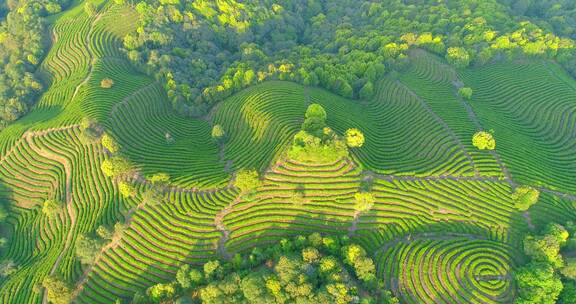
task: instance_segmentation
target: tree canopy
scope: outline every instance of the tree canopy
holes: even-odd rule
[[[365,141],[365,138],[363,133],[359,130],[355,128],[351,128],[353,129],[348,129],[345,134],[346,142],[348,146],[349,147],[353,148],[357,148],[362,147]]]
[[[125,158],[118,156],[114,156],[114,157],[104,160],[101,165],[101,168],[105,175],[112,177],[116,177],[128,173],[132,168],[131,164]]]
[[[563,255],[572,256],[576,253],[576,249],[566,245],[575,241],[576,227],[573,222],[569,222],[565,225],[561,225],[556,223],[550,223],[544,228],[540,234],[532,235],[527,235],[524,240],[524,252],[530,259],[529,263],[517,269],[514,273],[514,277],[518,286],[519,294],[514,303],[572,303],[575,292],[574,287],[574,279],[576,276],[576,264],[572,258],[570,258],[564,261]]]
[[[234,181],[234,186],[239,189],[243,192],[250,192],[254,190],[259,187],[262,183],[259,178],[259,173],[255,170],[240,169],[236,174]]]
[[[512,195],[512,199],[514,203],[514,205],[518,210],[525,211],[527,210],[538,201],[540,194],[538,190],[533,188],[529,186],[521,186],[516,188],[516,189]]]
[[[488,132],[482,131],[475,133],[472,140],[473,145],[477,148],[481,150],[494,150],[496,146],[496,142],[492,134]]]
[[[133,62],[162,81],[174,106],[179,112],[189,115],[202,115],[213,104],[250,85],[272,79],[294,81],[307,86],[319,86],[348,98],[370,98],[374,93],[374,83],[388,71],[402,67],[411,48],[421,48],[446,58],[448,62],[461,69],[471,64],[480,65],[502,58],[535,57],[556,59],[576,75],[575,43],[572,39],[555,35],[551,28],[564,35],[573,35],[573,23],[566,22],[565,10],[558,9],[550,2],[567,0],[547,0],[544,6],[531,1],[529,7],[543,8],[545,13],[534,14],[534,8],[514,15],[509,7],[529,0],[439,1],[391,1],[381,2],[349,0],[290,1],[286,0],[244,1],[194,1],[193,5],[185,1],[141,0],[134,3],[141,18],[138,28],[124,38],[124,48],[127,55]],[[559,18],[547,27],[546,13]],[[524,13],[534,15],[533,21],[527,21]]]
[[[270,246],[253,248],[251,252],[244,255],[237,255],[230,261],[213,260],[205,263],[201,270],[195,269],[186,264],[181,266],[176,275],[175,281],[155,285],[147,289],[148,299],[154,303],[165,301],[199,301],[206,304],[215,303],[290,303],[294,302],[311,303],[350,303],[356,301],[360,303],[398,303],[396,299],[383,289],[382,284],[377,282],[375,264],[360,245],[353,243],[346,237],[323,236],[316,233],[307,237],[297,236],[290,239],[283,239],[279,242]]]
[[[42,287],[46,288],[49,302],[55,304],[69,304],[72,299],[72,289],[68,283],[59,278],[52,276],[46,276],[42,282]]]
[[[72,1],[69,0],[10,0],[4,8],[8,14],[3,18],[2,9],[0,5],[0,131],[8,124],[24,115],[42,92],[44,86],[35,71],[46,53],[46,40],[44,39],[46,26],[45,17],[58,13]]]

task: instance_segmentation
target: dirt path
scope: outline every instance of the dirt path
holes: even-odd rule
[[[7,151],[4,155],[0,156],[0,164],[4,162],[22,142],[25,136],[24,135],[16,141],[14,143]]]
[[[304,101],[305,107],[308,107],[311,103],[311,99],[310,95],[309,88],[308,86],[304,86],[304,95],[305,99]]]
[[[493,176],[458,176],[446,175],[430,176],[394,175],[384,175],[371,172],[367,173],[374,177],[382,180],[391,181],[436,181],[444,180],[455,181],[469,181],[490,182],[494,182],[498,183],[507,182],[501,178]]]
[[[73,94],[71,100],[74,100],[78,93],[81,87],[85,85],[90,79],[93,73],[94,67],[95,56],[92,52],[90,45],[90,41],[88,40],[91,36],[94,30],[94,25],[101,19],[102,15],[102,13],[98,13],[94,19],[91,23],[89,32],[88,33],[85,38],[84,45],[89,55],[89,70],[85,78],[76,86]]]
[[[73,205],[72,180],[72,165],[69,159],[61,155],[37,146],[33,139],[35,136],[44,136],[49,133],[61,131],[73,128],[78,126],[67,126],[69,127],[55,128],[47,130],[30,132],[25,135],[25,140],[31,149],[39,155],[46,158],[54,160],[60,163],[64,166],[65,176],[65,187],[66,207],[67,213],[70,219],[70,226],[68,230],[64,246],[58,257],[50,270],[49,275],[53,275],[58,268],[61,262],[71,245],[73,237],[73,233],[76,223],[76,214]],[[47,292],[45,289],[42,303],[47,303]]]
[[[354,235],[357,230],[357,226],[359,221],[360,215],[360,211],[355,210],[353,214],[353,218],[352,225],[349,227],[348,232],[348,236],[351,237]]]
[[[176,186],[160,186],[161,190],[165,193],[175,192],[176,193],[196,193],[200,194],[207,193],[213,193],[219,191],[227,190],[233,187],[230,183],[228,185],[217,188],[212,188],[202,189],[197,187],[193,187],[187,188]],[[137,182],[143,185],[151,187],[159,187],[149,181],[138,173],[134,173],[129,179],[135,182]]]
[[[223,221],[225,216],[229,214],[232,210],[235,204],[239,202],[240,194],[236,199],[223,209],[219,212],[218,212],[214,218],[214,224],[217,230],[223,233],[218,242],[217,249],[220,256],[227,260],[231,259],[232,255],[227,251],[226,247],[226,243],[229,239],[230,235],[230,231],[226,228]]]
[[[463,233],[420,233],[415,235],[410,234],[394,239],[386,243],[374,252],[373,256],[376,258],[379,253],[384,252],[390,248],[400,243],[410,243],[410,242],[423,239],[424,240],[450,240],[454,238],[467,238],[471,240],[488,240],[488,238],[480,235],[467,234]]]
[[[22,142],[26,140],[28,136],[43,136],[48,134],[54,132],[62,131],[75,128],[79,126],[80,125],[76,124],[74,125],[65,126],[63,127],[51,128],[43,130],[31,131],[27,131],[16,141],[14,143],[11,147],[4,155],[0,157],[0,164],[4,162],[14,151]]]
[[[483,126],[475,112],[470,104],[456,93],[455,92],[455,96],[464,107],[465,108],[470,120],[474,123],[475,126],[478,131],[485,130]],[[495,160],[499,166],[507,181],[513,189],[516,188],[517,185],[513,180],[511,175],[506,165],[504,164],[496,150],[492,150],[489,152]],[[461,80],[458,79],[457,82],[461,84]]]
[[[125,104],[132,98],[139,93],[152,87],[160,83],[157,81],[155,81],[151,83],[132,92],[132,93],[125,97],[119,102],[113,105],[110,112],[110,116],[111,116],[115,115],[117,111],[120,106]]]
[[[525,219],[527,223],[530,230],[534,230],[535,228],[534,223],[533,225],[532,220],[529,212],[527,211],[526,210],[523,214],[523,216]]]
[[[407,90],[409,94],[419,101],[425,110],[425,111],[429,113],[434,120],[443,127],[464,154],[472,166],[474,171],[476,175],[481,175],[473,159],[465,147],[456,134],[444,120],[437,114],[434,111],[428,104],[425,100],[424,100],[407,86],[398,80],[397,79],[396,83],[406,90]]]
[[[116,248],[119,244],[121,240],[121,236],[114,235],[112,239],[109,243],[102,247],[100,252],[97,256],[93,263],[86,268],[79,279],[77,280],[76,287],[73,294],[73,299],[77,297],[83,289],[84,285],[88,280],[88,276],[93,269],[94,265],[96,265],[104,255],[104,253],[108,250]],[[124,224],[124,230],[129,228],[134,217],[133,216],[136,211],[143,208],[145,204],[143,202],[130,209],[126,214],[126,219]]]

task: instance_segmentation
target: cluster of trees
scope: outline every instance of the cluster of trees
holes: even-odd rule
[[[137,293],[131,303],[167,303],[171,301],[178,303],[311,303],[400,303],[390,293],[384,290],[382,283],[377,280],[374,263],[361,246],[351,243],[347,237],[322,236],[317,232],[306,237],[300,236],[289,239],[283,239],[277,244],[262,248],[256,247],[247,255],[236,254],[230,261],[213,260],[205,263],[201,269],[195,269],[186,264],[180,267],[174,281],[155,285],[147,289],[146,293]]]
[[[10,1],[1,1],[5,4],[0,10],[0,20],[0,131],[4,128],[7,124],[21,117],[35,101],[43,89],[42,82],[35,72],[46,52],[47,42],[45,30],[46,24],[44,17],[60,12],[71,0],[12,0]]]
[[[400,1],[315,0],[213,1],[185,1],[141,0],[135,5],[141,17],[138,29],[124,38],[124,47],[129,58],[144,70],[162,80],[175,108],[185,114],[200,115],[214,103],[247,86],[269,79],[291,80],[305,85],[320,86],[348,98],[370,98],[374,93],[374,83],[390,69],[402,69],[407,63],[407,51],[413,47],[422,48],[446,58],[457,67],[465,67],[471,64],[483,64],[491,60],[521,56],[533,56],[557,59],[569,67],[572,61],[576,70],[575,44],[573,40],[556,36],[546,27],[514,16],[506,5],[494,0],[461,0],[445,2],[432,0]],[[553,6],[546,6],[547,11],[560,10]],[[550,2],[563,0],[546,0]]]
[[[353,128],[346,131],[344,140],[325,124],[327,116],[325,109],[319,104],[311,104],[307,109],[305,115],[305,119],[299,132],[294,136],[292,145],[288,153],[288,157],[301,162],[318,163],[327,163],[339,160],[344,157],[348,156],[348,147],[355,148],[361,147],[364,143],[365,139],[363,134],[360,130]]]
[[[517,15],[528,19],[537,24],[544,29],[548,29],[563,37],[569,37],[573,40],[576,39],[576,2],[569,0],[498,0],[511,7],[512,12]],[[568,51],[563,51],[555,57],[572,75],[576,77],[576,53],[573,49]]]
[[[40,286],[35,286],[35,292],[41,292],[40,287],[45,288],[47,292],[48,302],[54,304],[67,304],[71,303],[73,296],[73,289],[71,285],[67,282],[61,278],[56,276],[46,276]]]
[[[569,0],[501,0],[499,1],[509,6],[514,14],[529,17],[540,24],[545,28],[552,28],[558,35],[569,37],[576,39],[576,2]]]
[[[572,258],[563,259],[563,256],[573,256],[576,251],[576,240],[574,236],[576,232],[576,225],[569,221],[565,226],[554,223],[549,224],[540,235],[528,235],[524,240],[524,252],[530,258],[530,262],[515,271],[514,275],[519,293],[515,303],[564,304],[576,304],[576,259]]]
[[[111,157],[104,160],[101,165],[101,170],[106,176],[115,178],[122,177],[134,170],[131,163],[122,155],[120,146],[113,136],[102,131],[97,133],[97,135],[91,135],[100,140],[100,144],[111,154]],[[125,182],[119,182],[119,186],[122,194],[126,197],[134,196],[135,192],[135,189]],[[83,127],[83,130],[90,130],[95,127],[89,127],[87,128]],[[93,130],[88,133],[95,133]],[[85,133],[88,131],[84,131],[81,133]]]
[[[109,227],[104,225],[99,226],[94,233],[86,234],[82,234],[77,237],[75,244],[75,252],[76,256],[82,265],[92,265],[100,253],[103,246],[115,239],[120,239],[122,236],[126,228],[125,224],[118,222],[113,227]]]

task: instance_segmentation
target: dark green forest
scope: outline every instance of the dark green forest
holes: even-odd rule
[[[523,15],[535,10],[519,10],[516,3],[500,3],[496,1],[450,1],[442,4],[437,1],[339,1],[298,0],[294,1],[249,1],[245,2],[225,1],[141,1],[135,4],[141,18],[139,29],[125,38],[124,46],[130,59],[163,82],[175,108],[187,115],[201,115],[211,105],[252,84],[269,79],[291,80],[306,85],[319,86],[348,98],[369,98],[373,93],[374,81],[387,72],[404,68],[408,59],[406,54],[412,47],[419,47],[446,58],[455,66],[461,68],[471,65],[483,65],[490,61],[526,57],[543,57],[559,60],[571,73],[576,74],[574,43],[567,34],[571,22],[547,24],[540,17],[530,18]],[[539,7],[539,11],[553,10],[558,4]]]
[[[290,80],[306,85],[323,87],[344,97],[359,99],[372,97],[375,79],[392,70],[401,70],[407,63],[407,52],[414,47],[424,48],[444,58],[457,67],[486,64],[491,61],[527,57],[553,58],[576,76],[575,30],[576,10],[573,1],[485,0],[462,0],[445,2],[418,0],[408,1],[304,0],[220,1],[145,0],[132,2],[140,16],[138,29],[124,38],[124,49],[132,62],[163,83],[174,106],[180,113],[193,116],[203,115],[215,103],[250,85],[270,79]],[[69,4],[69,0],[47,1],[13,0],[1,7],[4,20],[0,28],[0,80],[1,127],[17,119],[31,107],[45,86],[37,69],[45,52],[47,34],[44,18],[59,12]]]

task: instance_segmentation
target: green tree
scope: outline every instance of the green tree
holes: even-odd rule
[[[170,178],[169,174],[163,172],[159,172],[159,173],[154,174],[151,176],[147,177],[148,181],[154,185],[164,185],[170,182]]]
[[[97,228],[96,233],[100,238],[107,240],[111,240],[113,237],[114,233],[112,230],[105,226],[102,225]]]
[[[371,259],[367,257],[363,257],[355,261],[354,266],[355,272],[358,278],[363,281],[366,282],[371,282],[375,280],[376,278],[376,271],[375,266],[372,259]]]
[[[307,263],[315,263],[319,261],[319,260],[322,256],[318,249],[313,247],[309,247],[302,249],[301,256],[302,254],[302,259]]]
[[[560,269],[560,273],[567,279],[576,280],[576,258],[570,258],[565,261],[565,266]]]
[[[100,84],[101,88],[103,88],[108,89],[113,87],[114,85],[114,81],[112,79],[108,78],[103,78],[105,79],[102,79]]]
[[[241,289],[245,299],[250,303],[273,303],[275,302],[271,295],[267,293],[266,284],[263,273],[258,272],[252,272],[242,279],[241,284]]]
[[[84,7],[85,12],[90,16],[92,16],[96,14],[96,7],[94,3],[90,1],[86,1],[88,2],[85,2]]]
[[[118,183],[119,190],[121,195],[126,198],[134,197],[136,194],[137,193],[136,188],[127,182],[123,181],[122,181]]]
[[[477,148],[481,150],[494,150],[496,146],[496,143],[494,138],[492,134],[488,132],[482,131],[475,133],[472,140],[473,145]]]
[[[355,195],[355,203],[354,207],[356,211],[361,212],[365,212],[371,210],[376,200],[374,194],[370,192],[357,192]]]
[[[240,169],[236,174],[234,181],[234,186],[239,189],[243,192],[251,192],[262,185],[262,182],[260,181],[258,172],[254,170]]]
[[[559,267],[563,265],[562,256],[559,254],[560,250],[560,245],[555,237],[550,235],[546,235],[542,236],[527,236],[524,240],[524,250],[527,255],[531,257],[534,261],[550,263],[549,264],[555,267]]]
[[[178,270],[176,274],[176,279],[177,281],[183,289],[187,289],[191,287],[192,285],[191,279],[190,276],[190,266],[187,264],[183,264]]]
[[[545,263],[533,262],[518,269],[514,274],[518,287],[519,294],[515,302],[516,303],[528,303],[551,304],[555,304],[563,288],[563,284],[557,274],[555,274],[553,267]]]
[[[101,240],[84,235],[79,235],[76,241],[75,251],[76,255],[80,260],[81,263],[85,265],[89,265],[93,263],[98,255],[99,255],[103,244]]]
[[[448,63],[458,68],[464,68],[468,66],[470,62],[470,56],[467,50],[461,47],[450,47],[452,48],[448,48],[446,56]]]
[[[359,95],[361,99],[369,99],[373,97],[374,93],[374,87],[373,83],[369,81],[369,82],[366,83],[359,92]]]
[[[221,125],[217,124],[212,128],[211,137],[216,140],[221,140],[225,136],[225,132]]]
[[[4,206],[0,204],[0,223],[3,223],[8,216],[8,212],[6,208],[5,206],[4,208]]]
[[[365,139],[364,134],[359,130],[355,128],[351,128],[353,129],[348,129],[345,134],[346,142],[349,147],[356,148],[363,146]]]
[[[302,130],[306,131],[316,136],[320,136],[324,127],[326,126],[326,119],[327,115],[325,110],[320,104],[314,103],[309,105],[305,114],[305,119],[302,125]]]
[[[458,90],[458,94],[463,98],[469,100],[471,99],[473,94],[473,90],[471,88],[467,87],[463,87]]]
[[[207,280],[211,280],[212,279],[216,276],[217,277],[221,274],[222,270],[220,263],[218,260],[214,260],[208,262],[204,264],[203,268],[204,272],[204,276]]]
[[[110,135],[107,133],[105,133],[101,138],[101,143],[110,153],[115,154],[119,151],[119,146],[115,139]]]
[[[559,297],[559,301],[556,303],[561,304],[576,304],[576,282],[572,281],[567,281],[569,282],[564,282],[564,287]]]
[[[512,195],[512,199],[516,208],[521,211],[525,211],[527,210],[538,201],[540,193],[538,190],[528,186],[521,186],[516,188],[515,192]]]
[[[115,177],[123,175],[129,172],[132,168],[130,163],[124,158],[119,156],[116,156],[111,158],[107,159],[102,162],[101,169],[106,176],[111,177]]]
[[[150,299],[154,303],[164,303],[169,300],[173,299],[176,294],[175,284],[171,283],[165,284],[160,283],[148,288],[146,292]]]
[[[15,264],[13,260],[7,260],[9,259],[0,262],[0,278],[5,278],[11,275],[17,271],[18,269],[17,265]]]
[[[45,200],[42,206],[42,213],[49,217],[51,217],[55,215],[61,211],[62,207],[63,204],[61,202],[54,200]]]
[[[197,269],[191,269],[189,273],[190,281],[190,282],[192,286],[196,286],[200,285],[203,281],[204,278],[202,272]]]
[[[72,299],[72,289],[69,284],[58,278],[53,276],[46,276],[42,282],[42,286],[47,290],[48,301],[53,304],[69,304]]]

